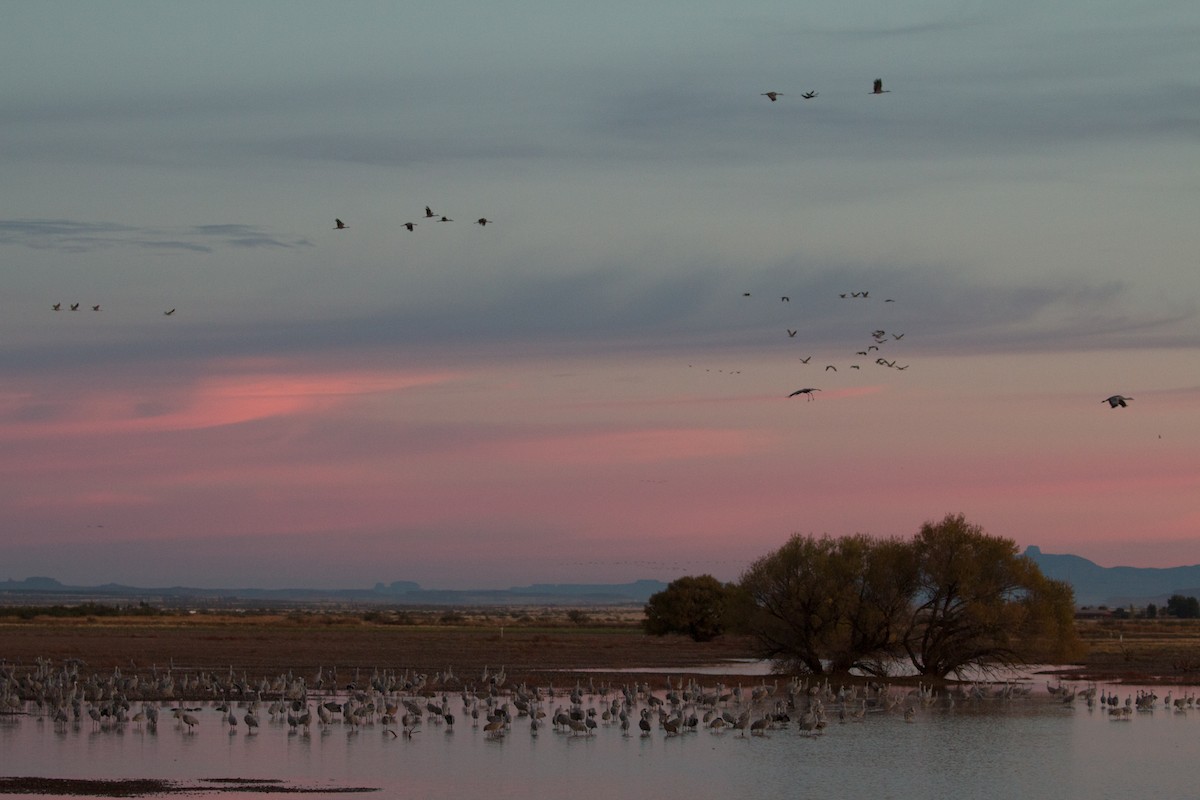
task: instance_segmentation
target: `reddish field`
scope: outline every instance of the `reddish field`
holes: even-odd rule
[[[750,639],[730,635],[710,643],[695,643],[684,637],[646,637],[637,626],[641,613],[627,610],[589,611],[590,619],[572,623],[563,612],[412,612],[401,619],[384,614],[367,621],[362,613],[303,613],[245,616],[206,614],[137,618],[17,619],[0,617],[0,661],[12,665],[33,665],[39,657],[57,665],[66,659],[81,659],[87,672],[135,671],[141,674],[168,669],[271,678],[289,672],[312,681],[320,670],[329,679],[335,668],[338,686],[368,678],[376,669],[433,676],[450,668],[461,683],[479,684],[486,666],[492,674],[504,667],[508,684],[571,686],[591,680],[621,684],[640,679],[664,688],[664,672],[681,675],[700,667],[754,656]],[[1074,680],[1200,683],[1200,622],[1177,620],[1082,621],[1078,629],[1090,649],[1080,665],[1061,668],[1061,676]],[[736,675],[706,676],[704,681],[751,684],[760,679]]]

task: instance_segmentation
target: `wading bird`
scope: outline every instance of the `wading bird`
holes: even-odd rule
[[[874,79],[874,81],[872,94],[890,93],[890,90],[883,90],[883,82],[881,78]]]
[[[774,91],[769,91],[761,94],[767,97],[772,102],[776,102],[778,96],[783,96],[782,93]]]
[[[481,226],[485,226],[488,224],[492,223],[492,221],[486,218],[479,218],[475,223]]]
[[[1134,398],[1118,395],[1112,395],[1101,402],[1107,402],[1111,408],[1122,407],[1122,408],[1127,407],[1127,402]]]
[[[335,218],[335,229],[337,230],[346,229],[348,226],[339,218]]]
[[[402,225],[409,231],[413,231],[417,223],[407,222]]]
[[[814,91],[809,91],[801,94],[803,99],[812,99],[818,96],[820,92]]]
[[[796,390],[787,396],[790,398],[800,395],[807,395],[809,401],[815,398],[814,397],[813,393],[821,389],[809,387]]]

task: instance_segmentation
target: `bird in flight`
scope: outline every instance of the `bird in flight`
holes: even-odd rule
[[[826,371],[832,370],[836,372],[837,370],[836,366],[832,365],[827,365],[825,368]]]
[[[872,94],[890,93],[890,90],[883,90],[883,82],[881,78],[874,79]]]
[[[437,216],[428,205],[425,208],[425,218],[431,218]]]
[[[452,222],[453,220],[445,216],[441,216],[439,220],[437,221],[442,222]]]
[[[101,305],[97,304],[92,306],[92,310],[95,311],[100,311],[100,306]]]
[[[789,337],[793,338],[797,335],[797,330],[789,329],[787,329],[787,330]]]
[[[348,227],[340,218],[335,218],[335,224],[336,222],[335,229],[338,230],[345,229]]]
[[[811,360],[811,356],[803,358],[799,358],[799,361],[804,364],[807,364]]]
[[[163,312],[164,315],[169,316],[174,314],[176,310],[177,309],[173,308],[171,309]]]
[[[493,222],[486,218],[479,218],[475,223],[481,226],[485,226]]]
[[[807,395],[809,401],[815,398],[814,397],[813,393],[821,389],[809,387],[796,390],[787,396],[790,398],[800,395]]]
[[[52,305],[52,310],[57,311],[61,310],[61,301],[60,303],[56,303]]]
[[[820,92],[814,91],[803,92],[801,96],[804,99],[812,99],[818,96]]]
[[[1107,402],[1111,408],[1122,407],[1122,408],[1127,407],[1127,402],[1134,398],[1118,395],[1112,395],[1101,402]]]
[[[79,309],[80,304],[77,302],[70,305],[70,310],[75,311]]]
[[[405,227],[409,231],[413,231],[417,223],[409,222],[405,222],[407,223],[403,223],[403,227]]]
[[[790,296],[782,296],[781,299],[782,302],[790,302]]]
[[[767,97],[772,102],[776,102],[778,96],[783,96],[782,93],[774,91],[769,91],[761,94]]]

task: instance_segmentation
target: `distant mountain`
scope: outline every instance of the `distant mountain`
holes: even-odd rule
[[[658,580],[642,580],[619,584],[572,584],[542,583],[496,590],[452,590],[424,589],[414,581],[381,582],[368,589],[262,589],[258,588],[218,589],[179,587],[144,588],[113,584],[94,586],[69,586],[49,577],[40,576],[17,580],[0,581],[0,603],[11,605],[31,603],[132,602],[171,605],[205,603],[211,605],[365,604],[431,606],[488,606],[521,605],[563,606],[640,605],[668,585]],[[1200,597],[1200,565],[1163,568],[1103,567],[1077,555],[1043,553],[1038,546],[1030,546],[1024,551],[1048,577],[1068,582],[1074,588],[1076,605],[1143,606],[1151,602],[1162,605],[1171,594]]]
[[[1131,604],[1141,606],[1151,603],[1162,605],[1171,594],[1200,597],[1200,565],[1164,568],[1102,567],[1089,560],[1076,555],[1043,553],[1038,546],[1028,546],[1023,554],[1033,560],[1047,577],[1067,582],[1074,588],[1076,605],[1105,605],[1117,607]]]
[[[411,581],[395,581],[389,584],[378,583],[371,589],[261,589],[257,588],[211,589],[192,587],[133,587],[113,583],[95,586],[70,586],[52,578],[40,577],[0,581],[0,604],[107,602],[145,602],[178,605],[199,602],[222,605],[326,603],[447,606],[508,605],[643,605],[651,595],[666,588],[667,584],[656,580],[643,580],[622,584],[541,584],[497,590],[428,590]]]

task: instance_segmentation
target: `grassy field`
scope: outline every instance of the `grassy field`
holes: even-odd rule
[[[709,643],[696,643],[682,636],[652,637],[640,632],[641,609],[623,608],[577,610],[532,608],[378,611],[325,611],[273,613],[176,613],[151,616],[80,616],[0,615],[0,657],[6,664],[31,665],[41,658],[57,664],[66,659],[81,659],[89,672],[134,671],[146,674],[167,669],[265,677],[289,673],[312,679],[319,673],[341,685],[366,678],[376,669],[434,676],[451,669],[458,682],[479,683],[485,671],[505,670],[509,683],[567,686],[590,680],[624,684],[637,679],[665,686],[664,672],[682,675],[701,667],[754,656],[751,639],[729,635]],[[1062,666],[1060,676],[1072,680],[1200,683],[1200,620],[1090,620],[1077,623],[1089,651],[1080,664]],[[728,674],[724,682],[751,684],[760,679]]]

